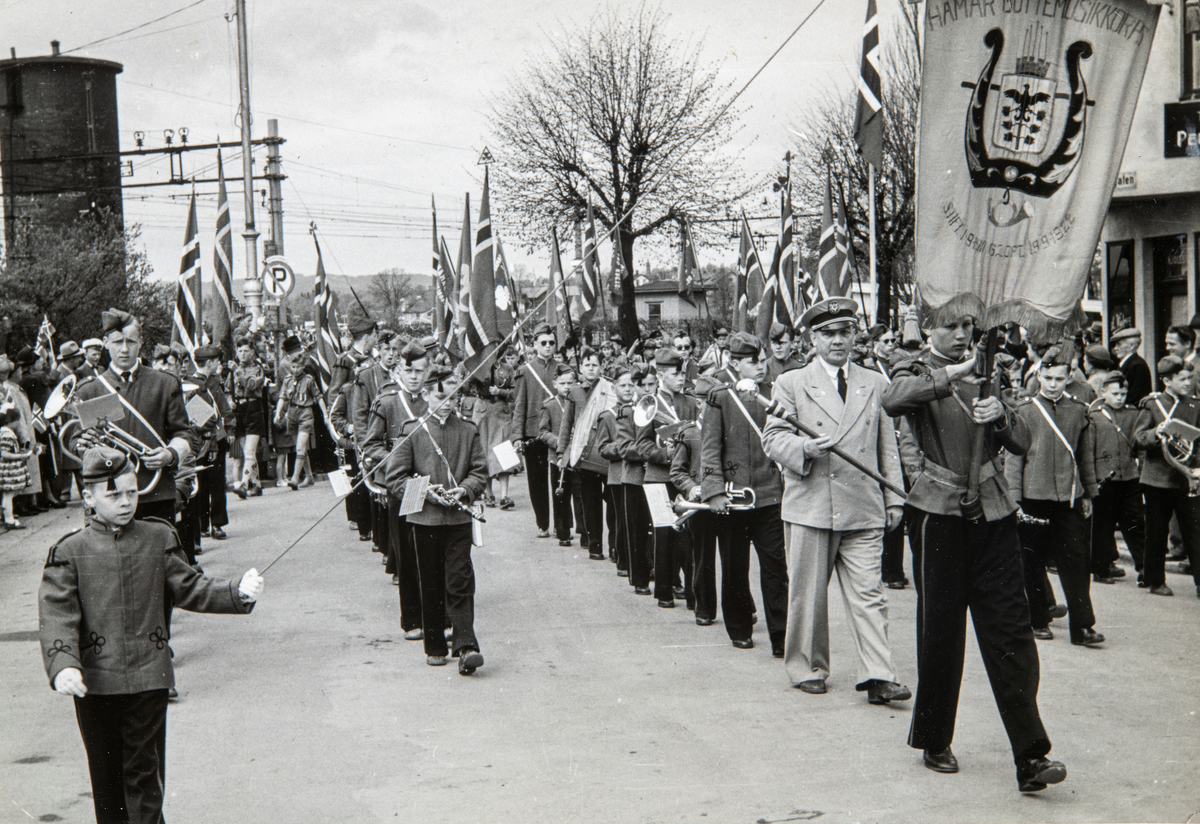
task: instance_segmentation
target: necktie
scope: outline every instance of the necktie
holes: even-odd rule
[[[848,387],[844,370],[840,369],[838,371],[838,392],[844,403],[847,397]]]
[[[127,384],[131,381],[132,373],[131,371],[126,371],[121,373],[122,382]],[[843,399],[844,397],[844,391],[843,393]]]

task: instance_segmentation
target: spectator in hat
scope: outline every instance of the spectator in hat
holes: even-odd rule
[[[1102,344],[1092,343],[1085,348],[1082,359],[1082,365],[1089,384],[1098,396],[1102,395],[1104,383],[1109,374],[1116,371],[1116,363],[1111,354]]]
[[[76,374],[78,378],[95,377],[102,368],[102,362],[104,351],[104,342],[97,338],[83,340],[81,346],[84,356],[84,362],[77,370]]]
[[[1152,391],[1152,384],[1149,366],[1137,352],[1142,343],[1142,332],[1135,328],[1127,328],[1110,335],[1110,347],[1118,368],[1125,376],[1128,382],[1128,404],[1136,406]]]
[[[66,341],[59,348],[59,364],[51,376],[51,383],[56,385],[69,375],[73,375],[85,362],[85,355],[79,344],[73,341]]]

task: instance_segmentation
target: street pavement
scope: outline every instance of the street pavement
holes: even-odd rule
[[[1200,604],[1188,577],[1170,574],[1176,598],[1158,598],[1135,588],[1132,573],[1117,585],[1092,587],[1104,648],[1072,647],[1061,619],[1053,642],[1041,642],[1041,711],[1057,757],[1068,765],[1068,780],[1037,795],[1018,794],[1008,745],[971,635],[954,747],[963,771],[954,776],[930,773],[906,744],[911,702],[880,708],[854,690],[856,658],[842,607],[831,602],[832,670],[829,695],[811,696],[792,689],[759,624],[753,651],[733,649],[720,623],[700,628],[686,609],[660,610],[651,598],[636,596],[610,563],[536,537],[522,476],[515,478],[515,511],[487,510],[484,547],[476,550],[476,629],[487,664],[472,678],[426,664],[420,643],[402,640],[396,592],[368,545],[357,540],[327,484],[298,492],[268,489],[262,498],[230,501],[229,540],[206,543],[200,562],[209,575],[233,577],[252,566],[262,570],[328,509],[337,508],[267,573],[265,591],[251,616],[174,615],[173,642],[180,699],[169,707],[165,819],[174,822],[735,822],[1071,822],[1186,821],[1200,811]],[[28,520],[30,530],[0,536],[0,822],[93,821],[86,762],[70,701],[48,689],[36,643],[38,581],[49,546],[82,520],[79,504]],[[902,681],[916,688],[914,627],[915,591],[889,593],[893,653]]]

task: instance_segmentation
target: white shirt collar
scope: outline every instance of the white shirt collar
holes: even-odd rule
[[[837,385],[838,379],[838,373],[841,372],[846,375],[848,380],[848,372],[847,368],[848,364],[840,367],[830,364],[818,355],[817,360],[835,386]]]

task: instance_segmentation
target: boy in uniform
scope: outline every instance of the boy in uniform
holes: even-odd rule
[[[429,666],[445,666],[448,646],[443,631],[447,617],[453,625],[452,652],[459,660],[459,674],[470,675],[484,663],[474,631],[475,576],[471,559],[472,519],[467,508],[486,489],[487,469],[486,459],[476,426],[455,414],[451,398],[460,381],[447,362],[433,365],[426,376],[423,396],[431,413],[429,418],[403,424],[400,444],[384,464],[385,484],[391,495],[402,501],[406,483],[414,476],[428,476],[430,485],[443,488],[440,496],[429,490],[421,511],[408,516],[414,539],[421,592],[421,608],[424,646]]]
[[[1125,405],[1128,385],[1123,373],[1114,371],[1103,375],[1099,387],[1101,396],[1089,407],[1089,418],[1095,432],[1095,456],[1096,476],[1100,486],[1093,507],[1091,554],[1091,570],[1094,582],[1112,584],[1126,572],[1117,566],[1118,552],[1115,539],[1115,529],[1120,528],[1135,564],[1140,585],[1144,582],[1143,571],[1145,536],[1145,506],[1139,480],[1140,469],[1134,435],[1138,409]]]
[[[616,564],[618,577],[629,577],[630,562],[625,489],[623,449],[619,441],[620,435],[619,418],[624,415],[631,414],[634,388],[632,377],[632,369],[627,362],[620,361],[610,369],[609,376],[613,382],[617,408],[603,410],[599,415],[596,426],[595,447],[597,454],[608,463],[605,495],[614,512],[615,536],[614,548],[610,559]]]
[[[160,519],[132,520],[138,503],[137,475],[124,452],[93,446],[83,455],[83,500],[95,512],[88,526],[61,539],[49,552],[39,592],[39,633],[44,665],[53,690],[74,697],[78,725],[87,754],[96,819],[100,822],[160,823],[164,796],[166,715],[169,691],[174,685],[168,614],[173,606],[201,613],[249,614],[262,590],[264,580],[251,568],[238,582],[208,578],[187,563],[174,528]]]
[[[1090,539],[1088,521],[1099,486],[1095,474],[1095,434],[1088,421],[1087,406],[1064,393],[1070,377],[1073,346],[1061,343],[1047,351],[1040,365],[1038,394],[1019,403],[1015,410],[1031,433],[1031,445],[1024,455],[1013,454],[1005,461],[1005,477],[1025,514],[1049,521],[1049,526],[1021,524],[1024,577],[1034,636],[1044,641],[1054,638],[1049,626],[1051,601],[1046,590],[1046,557],[1055,558],[1068,609],[1071,644],[1094,647],[1104,642],[1104,636],[1094,630],[1095,617],[1090,596]]]
[[[571,487],[570,471],[560,467],[563,449],[568,445],[560,442],[559,436],[568,407],[570,391],[575,386],[575,375],[570,367],[561,362],[556,365],[553,386],[555,395],[543,402],[539,419],[538,439],[546,447],[552,488],[554,529],[561,547],[572,546],[571,533],[573,522],[570,491]]]

